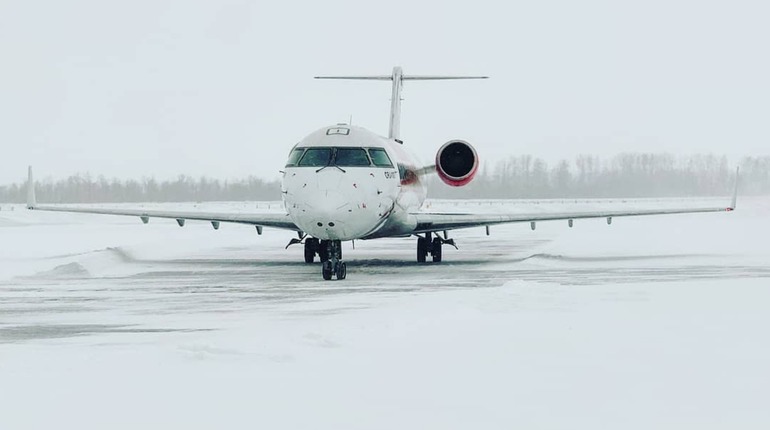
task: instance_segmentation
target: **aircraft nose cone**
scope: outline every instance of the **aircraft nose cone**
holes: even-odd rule
[[[327,189],[321,189],[309,195],[306,202],[308,212],[313,214],[314,220],[310,220],[318,227],[334,227],[343,222],[345,214],[349,213],[349,209],[350,204],[342,193],[337,190]]]
[[[285,200],[289,214],[298,227],[313,237],[324,240],[351,240],[364,237],[380,225],[387,210],[375,194],[376,188],[366,186],[359,177],[354,177],[351,172],[347,174],[328,169],[308,177],[291,177],[285,182],[286,188]]]

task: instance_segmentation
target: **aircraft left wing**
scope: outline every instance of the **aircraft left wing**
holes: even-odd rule
[[[541,221],[568,220],[572,226],[572,220],[592,218],[606,218],[608,223],[611,223],[613,217],[660,215],[718,212],[731,212],[736,208],[738,187],[738,175],[736,172],[736,181],[732,199],[729,206],[711,207],[696,207],[635,209],[625,210],[607,210],[519,214],[479,214],[457,213],[435,213],[419,212],[411,214],[418,222],[413,234],[443,231],[466,228],[488,226],[509,223],[531,222],[534,230],[535,223]]]
[[[615,217],[678,214],[733,211],[734,207],[712,207],[708,208],[645,209],[624,211],[620,210],[573,212],[542,213],[532,214],[494,214],[487,215],[483,214],[443,213],[415,213],[417,224],[414,233],[424,233],[475,227],[489,226],[508,223],[532,222],[562,220],[570,220],[592,218],[606,218],[609,222]]]
[[[160,218],[175,219],[179,225],[183,226],[186,220],[206,221],[211,222],[214,228],[218,228],[220,222],[255,225],[261,234],[262,227],[268,227],[296,231],[301,231],[290,218],[288,214],[282,213],[248,213],[189,211],[157,210],[147,209],[130,209],[98,207],[89,207],[58,205],[38,205],[35,196],[33,176],[31,166],[28,173],[27,196],[27,208],[31,210],[82,213],[112,215],[137,216],[146,224],[150,218]]]

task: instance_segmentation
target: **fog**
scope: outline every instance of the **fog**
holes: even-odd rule
[[[0,50],[4,56],[0,75],[0,185],[23,181],[26,165],[35,165],[39,177],[61,180],[80,172],[124,179],[155,178],[168,181],[181,174],[226,179],[248,178],[276,179],[290,146],[319,126],[349,120],[385,134],[390,91],[385,83],[313,82],[313,75],[344,73],[388,73],[393,65],[402,65],[406,73],[486,74],[493,78],[484,82],[407,83],[403,111],[403,139],[426,161],[441,144],[454,137],[472,141],[486,161],[527,154],[553,165],[587,153],[610,159],[620,153],[723,154],[735,165],[745,156],[767,156],[770,139],[766,121],[770,114],[770,58],[764,54],[770,35],[766,22],[770,6],[761,1],[708,2],[684,1],[651,1],[634,4],[603,1],[553,2],[407,2],[398,0],[376,5],[363,2],[136,1],[128,3],[76,0],[0,3]]]
[[[724,196],[731,194],[736,180],[736,166],[741,168],[740,195],[770,195],[770,157],[745,157],[738,163],[729,163],[727,157],[709,154],[675,157],[669,154],[647,154],[625,153],[607,159],[596,156],[582,155],[571,161],[563,160],[554,165],[530,155],[513,156],[489,163],[468,186],[457,188],[445,185],[436,176],[423,178],[431,198],[470,199],[554,198],[661,197],[689,197]],[[43,202],[55,203],[249,201],[275,201],[281,199],[281,185],[279,180],[265,181],[253,176],[236,180],[222,180],[214,178],[181,175],[174,179],[160,181],[153,178],[122,180],[86,174],[78,174],[56,181],[50,179],[36,184],[36,192]],[[26,201],[27,183],[0,186],[0,203],[22,203]]]

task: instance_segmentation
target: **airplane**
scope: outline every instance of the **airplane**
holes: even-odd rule
[[[187,220],[207,221],[217,230],[222,222],[254,225],[260,235],[264,227],[294,231],[299,235],[286,246],[303,243],[305,263],[313,263],[319,256],[323,280],[346,279],[347,265],[342,256],[342,242],[392,237],[417,237],[416,256],[418,262],[425,263],[429,254],[434,263],[442,262],[444,245],[457,246],[448,235],[449,231],[474,227],[486,227],[488,235],[490,226],[508,223],[530,223],[532,230],[540,221],[567,220],[571,228],[575,219],[605,218],[609,225],[615,217],[734,211],[736,206],[738,183],[737,177],[731,204],[725,207],[582,211],[527,214],[503,214],[439,213],[422,210],[427,196],[426,176],[436,174],[446,185],[460,188],[471,182],[479,170],[479,156],[472,144],[460,139],[450,140],[439,147],[433,164],[425,165],[418,163],[400,136],[402,90],[404,82],[488,78],[484,76],[405,75],[397,65],[390,75],[360,76],[317,76],[316,79],[391,81],[392,89],[388,137],[381,136],[362,127],[345,124],[329,125],[309,134],[291,149],[282,174],[282,199],[286,213],[242,213],[104,208],[38,204],[35,195],[35,185],[31,165],[28,172],[27,208],[31,210],[138,216],[146,225],[150,218],[175,219],[181,228]]]

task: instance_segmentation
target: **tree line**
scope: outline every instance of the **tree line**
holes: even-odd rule
[[[480,199],[654,197],[714,196],[731,194],[735,178],[735,165],[731,165],[726,157],[706,154],[678,157],[668,154],[625,153],[609,158],[581,154],[572,161],[563,160],[552,165],[539,158],[528,155],[514,156],[487,164],[467,187],[456,188],[445,186],[436,177],[430,178],[429,198],[475,198]],[[174,179],[161,181],[151,178],[122,180],[103,177],[93,178],[87,174],[77,174],[61,180],[46,180],[37,183],[36,192],[39,200],[48,203],[93,203],[209,201],[275,201],[281,198],[280,181],[253,177],[237,180],[222,180],[203,177],[197,178],[181,175]],[[770,194],[770,156],[743,158],[738,164],[741,168],[741,195]],[[26,182],[0,186],[0,203],[21,203],[26,201]]]
[[[49,203],[111,203],[134,202],[175,202],[208,201],[273,201],[281,199],[280,180],[265,180],[255,177],[250,177],[238,180],[222,180],[203,177],[195,178],[183,174],[174,179],[161,181],[151,178],[122,180],[100,176],[94,179],[89,174],[77,174],[64,179],[54,181],[50,180],[36,181],[36,196],[39,201]],[[0,202],[9,203],[19,203],[26,202],[26,191],[27,187],[26,182],[0,187]]]
[[[541,159],[528,155],[513,156],[485,166],[473,182],[462,188],[430,186],[430,198],[514,199],[519,198],[592,198],[698,197],[731,195],[735,182],[736,167],[740,167],[740,193],[746,195],[770,195],[770,156],[756,157],[745,157],[736,164],[729,163],[727,157],[708,154],[677,157],[669,154],[623,153],[608,159],[590,155],[581,155],[570,161],[564,160],[552,165]]]

